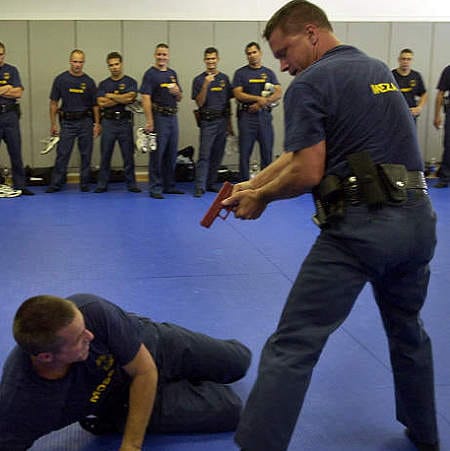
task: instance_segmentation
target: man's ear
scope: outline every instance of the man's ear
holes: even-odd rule
[[[318,41],[317,27],[311,24],[305,26],[305,31],[312,45],[316,45]]]

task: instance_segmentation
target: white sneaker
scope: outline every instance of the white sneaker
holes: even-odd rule
[[[50,152],[56,146],[60,139],[60,137],[58,136],[51,136],[40,141],[44,146],[43,148],[40,152],[41,155],[44,155]]]
[[[147,153],[156,150],[157,146],[156,133],[152,132],[147,132],[144,127],[139,127],[136,132],[136,149],[143,153]]]
[[[2,185],[4,184],[0,185],[0,198],[11,198],[20,196],[22,193],[22,191],[21,190],[17,190],[12,188],[7,185]]]

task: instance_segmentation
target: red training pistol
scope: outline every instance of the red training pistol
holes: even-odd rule
[[[233,208],[230,207],[224,207],[221,203],[222,201],[230,196],[233,190],[233,186],[230,182],[226,181],[218,193],[210,207],[203,218],[200,223],[204,227],[209,228],[217,217],[219,217],[224,220],[225,220]],[[220,214],[222,209],[226,210],[226,213],[223,215]]]

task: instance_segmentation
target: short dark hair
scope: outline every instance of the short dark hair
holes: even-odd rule
[[[246,53],[249,48],[254,46],[257,47],[258,50],[261,50],[259,43],[253,41],[249,43],[245,46],[245,51]]]
[[[50,295],[39,295],[28,299],[20,306],[15,315],[13,323],[13,336],[19,346],[31,355],[37,355],[43,352],[50,352],[57,353],[63,344],[62,338],[57,336],[58,331],[72,323],[75,317],[77,308],[73,302],[65,299]]]
[[[268,40],[275,29],[280,28],[283,33],[287,35],[303,31],[306,24],[313,24],[320,28],[322,28],[332,32],[333,30],[325,12],[316,5],[305,0],[292,0],[277,11],[270,19],[266,25],[263,34],[264,38]]]
[[[401,50],[399,55],[403,55],[401,54],[406,53],[414,54],[414,52],[409,48],[405,48]]]
[[[218,56],[219,54],[218,50],[214,47],[207,47],[204,51],[204,56],[205,58],[207,54],[216,53]]]
[[[119,52],[115,51],[112,52],[111,52],[107,55],[106,62],[108,63],[110,59],[119,59],[121,63],[122,61],[122,56]]]
[[[165,43],[160,43],[156,45],[155,50],[159,48],[165,48],[169,49],[169,46]]]

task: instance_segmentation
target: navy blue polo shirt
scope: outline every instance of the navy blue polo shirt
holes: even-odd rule
[[[100,82],[97,93],[97,97],[104,97],[108,93],[119,94],[125,94],[131,92],[137,92],[137,84],[136,80],[130,77],[125,75],[120,80],[114,80],[110,77]],[[125,104],[118,104],[111,108],[115,111],[125,111]]]
[[[248,65],[237,70],[234,75],[232,84],[234,88],[239,87],[243,87],[243,92],[252,95],[261,96],[261,93],[264,89],[265,82],[271,83],[275,85],[279,85],[278,79],[273,71],[267,67],[253,68]]]
[[[65,71],[56,77],[51,88],[50,99],[54,101],[62,100],[61,109],[66,112],[71,112],[84,111],[90,109],[96,105],[97,90],[94,80],[86,74],[79,76],[72,75],[69,71]]]
[[[84,361],[73,363],[68,373],[64,378],[53,380],[43,379],[33,370],[30,357],[17,345],[5,360],[0,388],[0,451],[21,451],[27,449],[40,437],[77,421],[89,414],[95,414],[106,399],[129,388],[129,378],[122,367],[131,362],[138,352],[144,337],[146,337],[146,345],[152,354],[156,354],[157,333],[153,331],[152,323],[145,320],[145,333],[142,319],[133,314],[127,313],[117,306],[108,301],[93,295],[77,294],[67,298],[75,303],[84,317],[86,328],[94,334],[95,338],[91,343],[88,358]]]
[[[170,84],[177,83],[181,91],[181,87],[178,81],[177,75],[175,71],[169,68],[163,72],[155,67],[151,67],[144,74],[140,90],[140,94],[146,94],[151,96],[152,101],[160,106],[175,108],[177,104],[176,98],[169,91]]]
[[[221,72],[219,72],[208,86],[207,96],[204,104],[202,108],[214,110],[224,110],[228,107],[229,101],[233,96],[230,81],[227,75]],[[192,99],[195,100],[202,88],[207,72],[204,72],[194,78],[192,86]]]
[[[14,88],[19,87],[23,87],[17,67],[4,63],[0,68],[0,86],[4,86],[9,85],[13,86]],[[16,103],[16,99],[12,99],[4,97],[5,96],[0,96],[0,104],[4,105],[8,104],[12,104]]]
[[[375,163],[392,163],[405,165],[408,170],[423,170],[423,164],[416,136],[416,128],[412,117],[402,94],[396,84],[390,69],[382,62],[368,56],[356,48],[341,44],[327,52],[316,62],[296,76],[286,92],[284,101],[285,115],[285,151],[297,151],[312,146],[322,141],[326,141],[326,175],[334,174],[345,178],[349,173],[346,155],[367,150]]]

